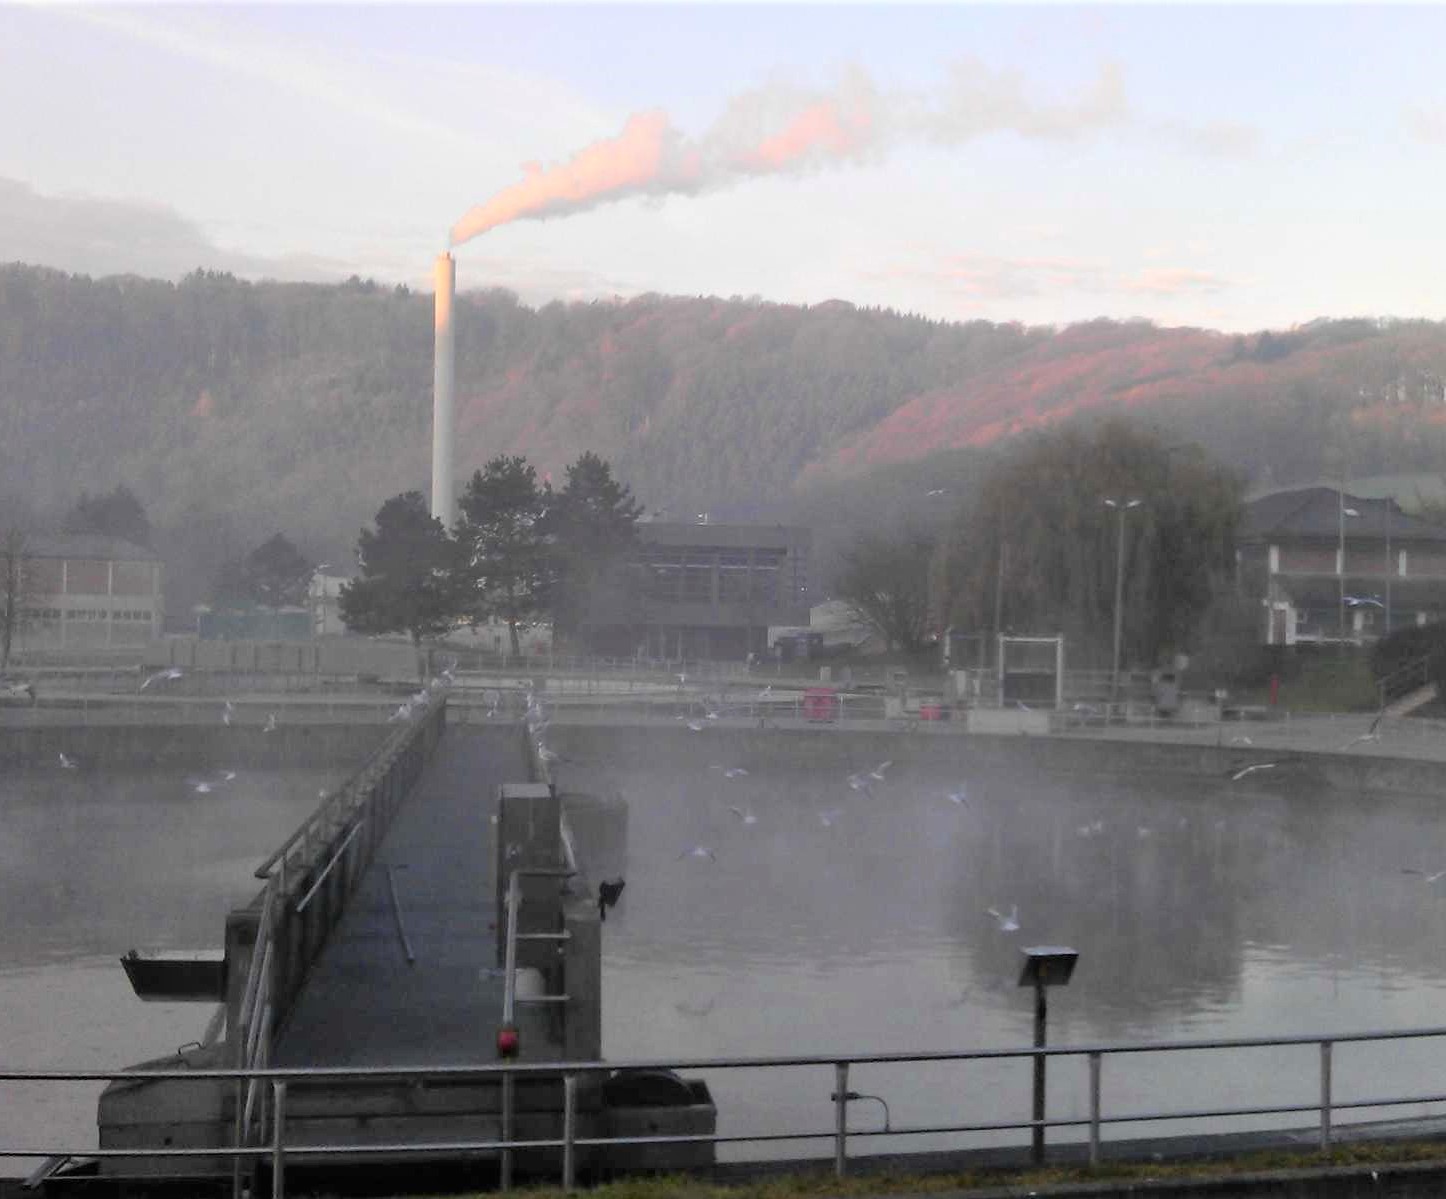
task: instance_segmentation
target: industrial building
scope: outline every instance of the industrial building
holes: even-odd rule
[[[25,546],[21,616],[13,648],[19,652],[92,650],[141,647],[160,635],[163,610],[163,565],[154,551],[116,538],[91,533],[33,537]]]
[[[625,637],[631,642],[631,652],[646,658],[668,660],[705,659],[743,660],[751,653],[762,656],[767,652],[769,626],[808,626],[810,603],[808,570],[811,536],[807,529],[777,525],[692,524],[648,521],[638,524],[639,547],[634,558],[636,593],[627,627],[614,626],[610,640],[616,645]]]

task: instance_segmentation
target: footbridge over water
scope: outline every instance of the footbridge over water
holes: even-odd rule
[[[412,1157],[425,1144],[430,1159],[495,1177],[498,1169],[557,1171],[555,1150],[509,1153],[475,1147],[500,1140],[554,1140],[562,1135],[562,1077],[534,1072],[511,1078],[464,1068],[498,1064],[501,1029],[515,1029],[521,1063],[601,1061],[600,913],[570,834],[562,800],[540,776],[534,747],[519,722],[496,722],[447,732],[447,701],[439,692],[386,734],[367,764],[331,795],[256,871],[263,884],[253,901],[224,918],[224,965],[215,977],[220,1004],[204,1042],[135,1069],[323,1069],[326,1076],[293,1078],[285,1104],[286,1143],[291,1154],[315,1145],[356,1151],[327,1157],[328,1168]],[[101,1158],[102,1175],[242,1179],[241,1158],[202,1150],[266,1147],[277,1122],[265,1080],[173,1079],[112,1082],[98,1103],[101,1149],[190,1148],[189,1158]],[[570,1103],[579,1135],[607,1135],[606,1079],[592,1074]],[[508,952],[509,910],[514,913],[512,952]],[[517,903],[507,903],[507,884],[516,887]]]

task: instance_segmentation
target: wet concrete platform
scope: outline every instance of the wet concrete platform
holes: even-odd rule
[[[498,912],[494,876],[492,818],[499,784],[527,781],[527,769],[515,727],[448,730],[414,793],[406,800],[311,972],[287,1022],[275,1041],[272,1061],[279,1066],[392,1066],[478,1063],[496,1060],[495,1036],[502,1014],[504,982],[497,958]],[[561,1046],[548,1040],[548,1022],[535,1012],[520,1012],[528,1058],[562,1057]],[[389,872],[414,960],[409,963],[392,901]]]

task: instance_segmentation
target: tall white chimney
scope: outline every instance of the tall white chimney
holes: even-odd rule
[[[431,513],[450,531],[455,515],[455,502],[453,476],[454,392],[455,354],[453,316],[455,293],[455,262],[449,252],[443,252],[436,260],[434,267],[434,319],[435,331],[434,354],[434,390]]]

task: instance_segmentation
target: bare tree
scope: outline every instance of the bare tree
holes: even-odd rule
[[[24,627],[31,596],[30,559],[29,538],[22,528],[11,526],[0,537],[0,671],[8,668],[15,640]]]
[[[885,639],[889,648],[917,654],[926,645],[930,628],[930,566],[935,547],[932,539],[919,533],[903,533],[893,536],[865,536],[845,553],[834,591],[848,604],[856,616]]]

